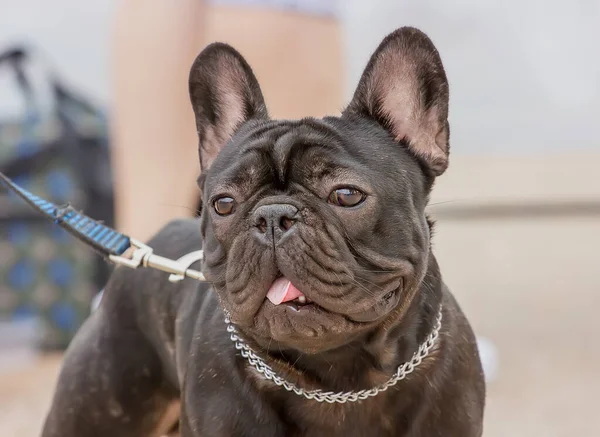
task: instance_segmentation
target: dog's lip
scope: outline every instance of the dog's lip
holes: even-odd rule
[[[293,301],[284,302],[276,306],[267,299],[266,298],[262,305],[262,309],[268,309],[276,311],[288,312],[292,317],[302,317],[309,314],[318,314],[325,317],[330,317],[341,318],[355,325],[362,324],[363,322],[354,319],[343,313],[330,310],[320,305],[316,301],[312,300],[304,305],[298,305]]]
[[[302,304],[297,303],[296,300],[292,300],[294,301],[283,302],[285,303],[281,304],[287,307],[293,311],[297,312],[310,310],[314,307],[316,307],[323,309],[313,302],[309,302]]]
[[[318,313],[324,316],[342,317],[350,321],[344,314],[327,310],[314,301],[311,301],[303,305],[297,305],[294,301],[290,301],[275,305],[266,298],[262,306],[265,309],[288,312],[295,316],[301,317],[309,313],[313,314]]]

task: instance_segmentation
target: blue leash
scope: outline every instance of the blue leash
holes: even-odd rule
[[[148,267],[171,273],[169,280],[173,282],[181,281],[185,276],[202,281],[206,280],[200,271],[189,269],[192,264],[203,259],[203,254],[201,250],[187,254],[178,260],[173,260],[154,254],[152,248],[101,223],[92,219],[68,205],[59,206],[40,197],[19,186],[6,176],[0,172],[0,183],[24,200],[39,213],[64,229],[76,238],[89,246],[113,263],[131,268]]]
[[[90,246],[104,256],[112,255],[121,256],[131,245],[130,238],[78,212],[69,205],[60,206],[39,197],[24,189],[16,184],[2,173],[0,173],[0,179],[6,187],[24,200],[39,213],[44,216],[53,221],[74,236]]]

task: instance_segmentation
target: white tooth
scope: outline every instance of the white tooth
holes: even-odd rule
[[[304,296],[299,296],[297,299],[299,303],[304,304],[306,303],[306,297]]]

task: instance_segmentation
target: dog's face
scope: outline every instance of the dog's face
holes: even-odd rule
[[[202,211],[201,221],[205,255],[204,273],[215,287],[224,308],[231,314],[231,320],[259,343],[313,353],[341,346],[398,315],[416,294],[427,268],[429,249],[429,228],[424,212],[434,177],[446,170],[448,159],[448,85],[439,55],[430,40],[417,29],[403,28],[388,36],[372,56],[352,100],[341,116],[285,122],[269,119],[260,88],[248,64],[235,50],[223,44],[213,44],[203,51],[192,66],[190,89],[200,140]]]

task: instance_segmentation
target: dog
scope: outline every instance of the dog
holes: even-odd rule
[[[447,169],[449,153],[448,82],[438,51],[424,32],[405,26],[387,36],[371,57],[350,103],[338,117],[271,120],[256,78],[244,58],[227,44],[215,43],[202,50],[191,68],[189,87],[198,130],[202,207],[200,218],[171,222],[149,242],[158,254],[175,259],[203,247],[206,284],[188,278],[173,285],[162,272],[117,268],[107,286],[100,306],[85,323],[68,348],[43,433],[43,437],[156,437],[176,427],[182,437],[418,436],[481,437],[486,389],[474,334],[463,312],[443,281],[431,248],[432,224],[425,211],[434,180]]]

